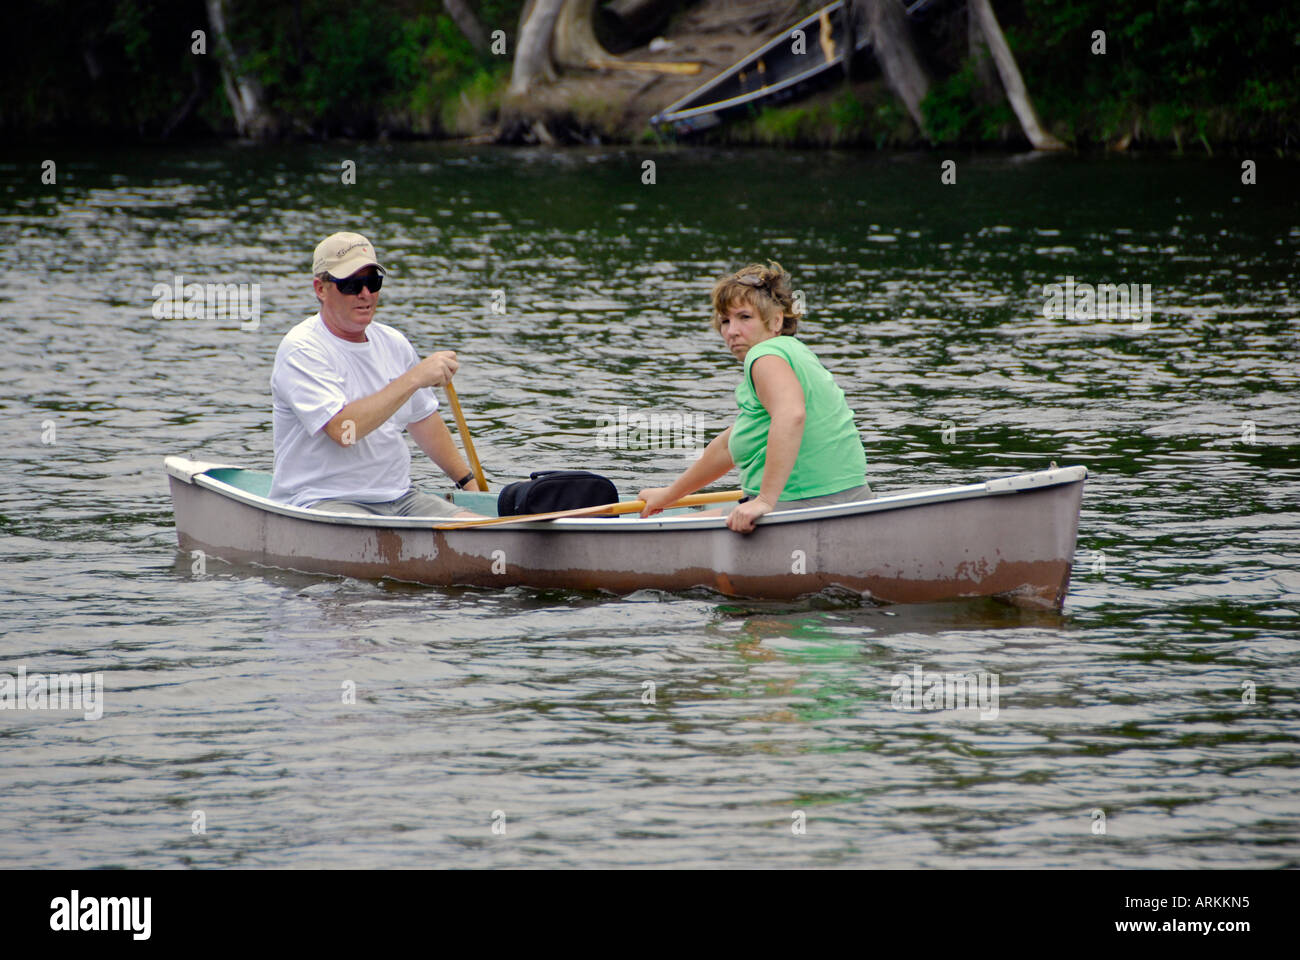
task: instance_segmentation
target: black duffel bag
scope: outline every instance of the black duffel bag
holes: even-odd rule
[[[498,497],[497,511],[499,516],[509,516],[557,511],[618,503],[618,495],[614,484],[607,478],[591,472],[579,470],[551,470],[532,472],[529,480],[511,483],[503,488]]]

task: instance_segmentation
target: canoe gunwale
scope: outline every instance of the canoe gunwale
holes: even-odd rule
[[[188,484],[193,484],[196,477],[213,469],[241,469],[237,465],[205,461],[192,460],[177,456],[169,456],[164,459],[164,467],[169,475]]]
[[[650,122],[656,126],[667,125],[702,114],[730,108],[758,99],[764,99],[796,83],[821,73],[837,64],[839,60],[821,60],[808,69],[792,77],[739,96],[720,101],[710,101],[697,106],[684,106],[700,99],[738,73],[749,64],[788,40],[793,30],[802,29],[818,21],[823,11],[830,15],[843,8],[843,0],[837,0],[796,23],[746,55],[734,64],[658,113]],[[855,53],[869,47],[865,34],[855,48]]]
[[[992,479],[981,483],[887,495],[868,500],[770,513],[757,521],[761,525],[812,522],[871,513],[900,510],[944,502],[1001,496],[1081,482],[1089,475],[1084,466],[1068,466]],[[170,456],[164,461],[168,474],[179,481],[198,486],[221,497],[265,511],[316,523],[386,529],[429,529],[447,518],[387,517],[330,512],[281,504],[208,475],[206,470],[242,468]],[[627,533],[725,528],[726,517],[669,516],[643,519],[635,517],[575,518],[509,524],[510,529],[522,531],[549,531]],[[462,528],[458,533],[473,534],[501,530],[502,524]]]
[[[688,120],[703,114],[720,112],[752,102],[766,99],[789,87],[814,77],[824,72],[835,64],[823,63],[809,70],[771,85],[767,85],[743,95],[720,101],[713,101],[704,105],[656,115],[654,122],[657,127]]]

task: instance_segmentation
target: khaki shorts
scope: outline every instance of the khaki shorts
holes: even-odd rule
[[[320,501],[311,505],[310,509],[335,512],[386,516],[419,517],[450,517],[459,515],[465,510],[442,498],[417,491],[413,487],[404,495],[394,500],[382,502],[363,502],[334,499]]]
[[[772,512],[807,508],[874,499],[874,494],[868,483],[849,489],[826,495],[798,500],[779,501]]]

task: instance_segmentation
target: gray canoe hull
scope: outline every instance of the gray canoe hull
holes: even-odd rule
[[[585,519],[443,531],[430,529],[435,520],[395,520],[315,513],[276,504],[233,487],[196,468],[210,466],[172,457],[167,459],[180,548],[229,561],[365,579],[386,578],[434,585],[513,586],[630,592],[646,588],[674,591],[703,587],[736,597],[786,599],[839,587],[886,602],[925,602],[970,597],[1001,597],[1030,607],[1059,609],[1065,599],[1075,549],[1085,469],[1062,468],[975,485],[887,497],[863,503],[769,515],[748,535],[735,534],[716,520],[689,517]]]

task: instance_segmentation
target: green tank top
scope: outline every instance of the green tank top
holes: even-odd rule
[[[795,465],[779,499],[785,501],[833,494],[865,483],[865,451],[843,392],[810,349],[794,337],[780,336],[758,343],[747,352],[743,378],[734,391],[739,410],[729,441],[729,452],[740,473],[741,487],[747,495],[757,495],[761,489],[771,417],[754,390],[751,373],[752,364],[762,356],[778,355],[787,361],[803,388],[805,404],[805,430]]]

